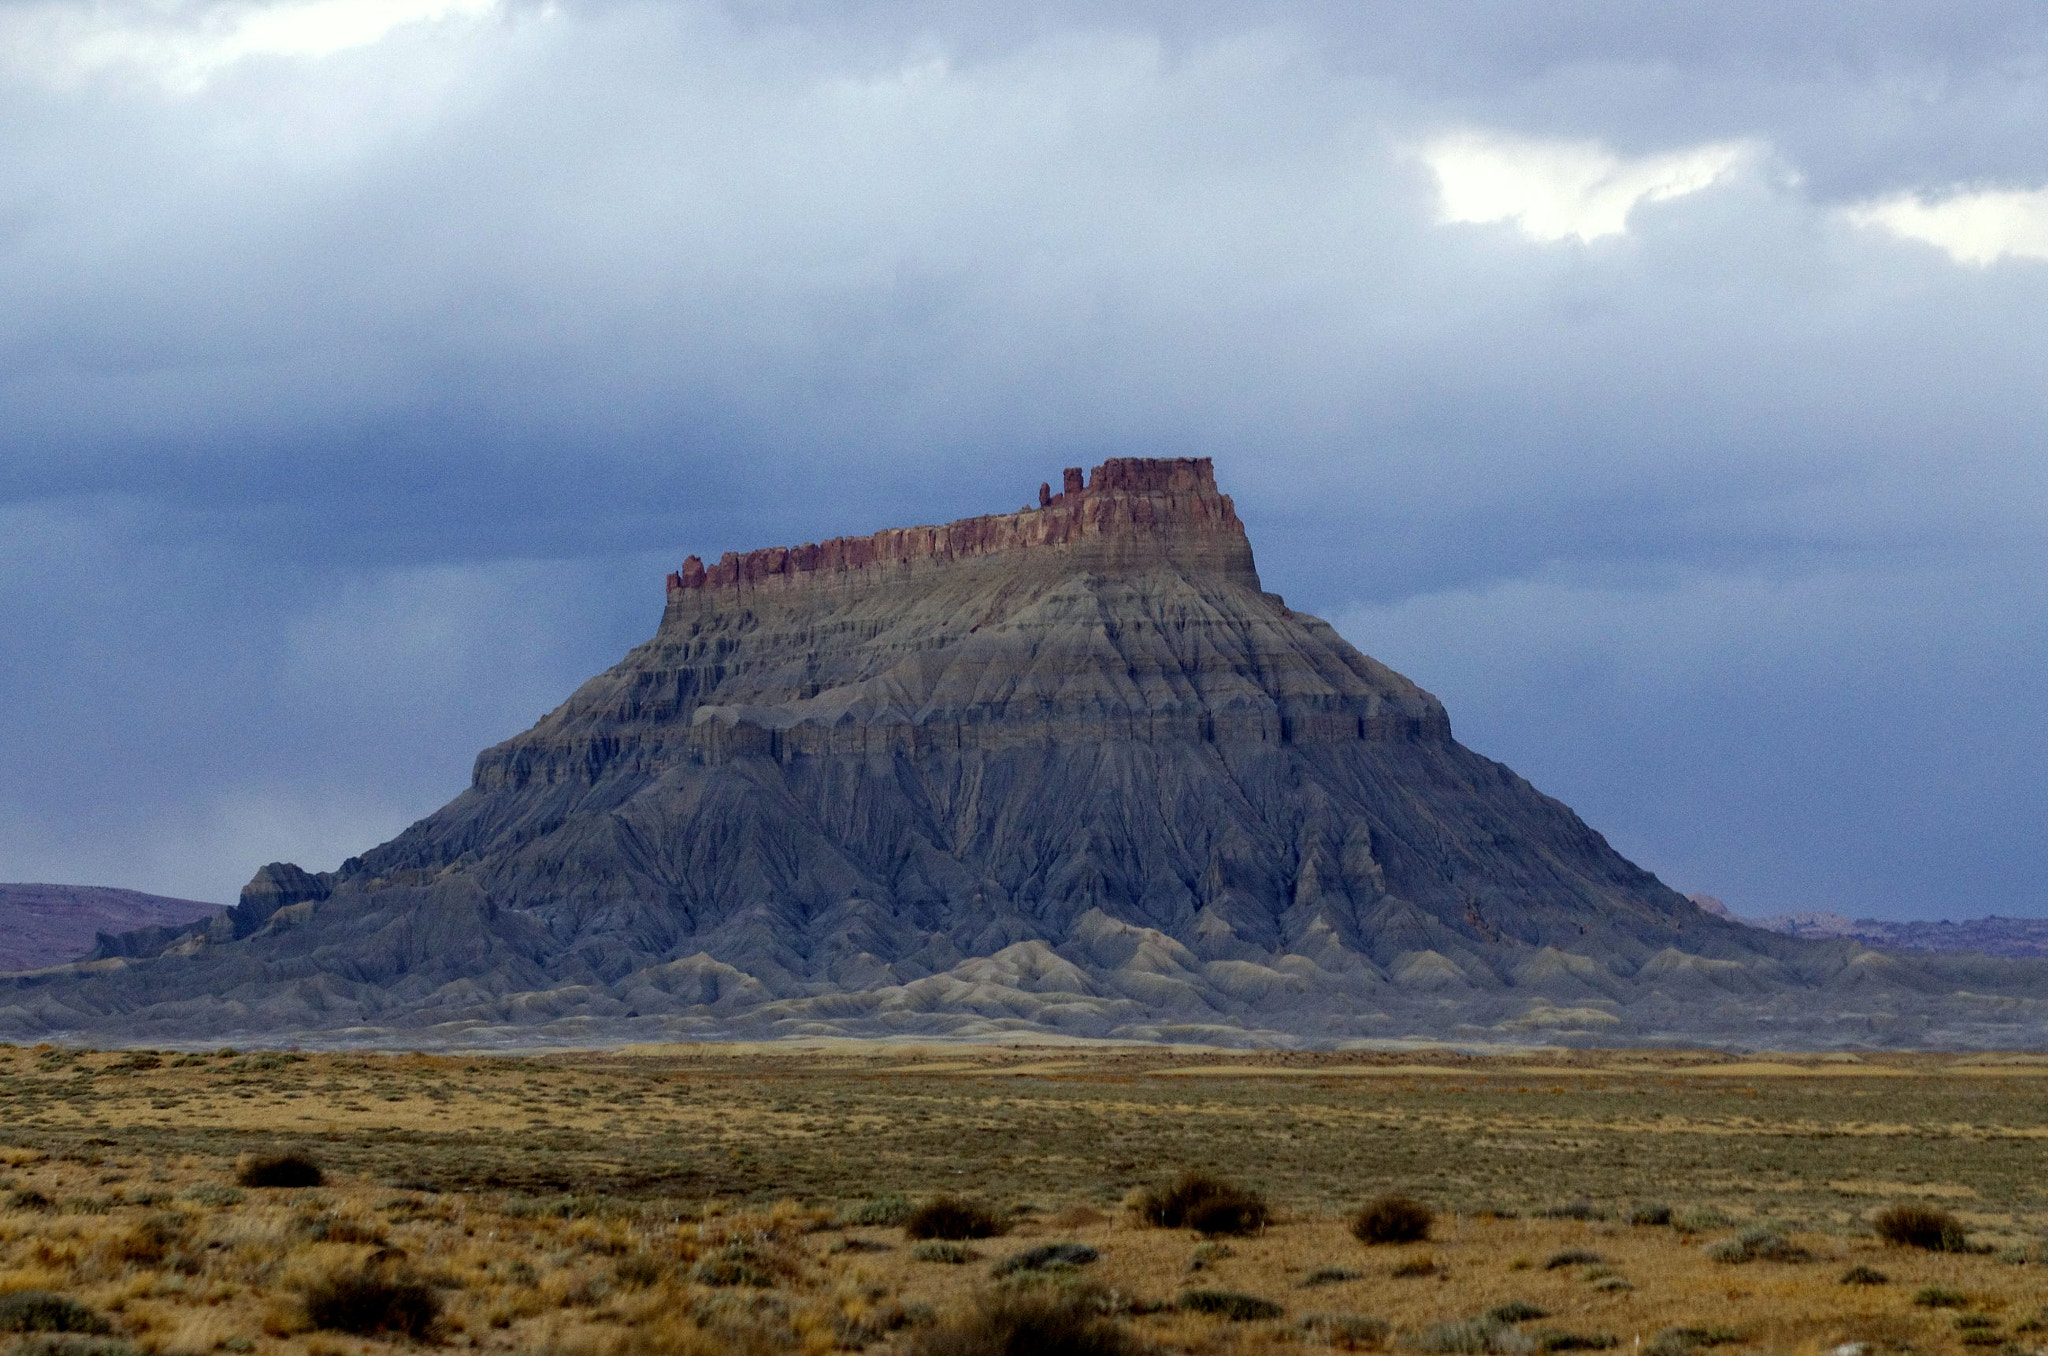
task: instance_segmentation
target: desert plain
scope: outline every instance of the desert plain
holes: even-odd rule
[[[16,1345],[53,1353],[369,1353],[404,1345],[603,1356],[637,1353],[992,1350],[985,1316],[1007,1298],[1085,1296],[1099,1350],[1241,1352],[1359,1349],[1505,1353],[1565,1350],[1948,1353],[2048,1348],[2047,1056],[1910,1054],[1739,1056],[1699,1052],[1246,1052],[1112,1045],[963,1046],[838,1042],[478,1055],[0,1048],[0,1322],[25,1330]],[[1263,1199],[1265,1222],[1235,1236],[1147,1225],[1131,1200],[1196,1169]],[[1361,1204],[1394,1193],[1435,1212],[1426,1241],[1367,1245],[1347,1225]],[[1901,1203],[1949,1211],[1968,1242],[1934,1251],[1883,1242],[1872,1220]],[[905,1217],[941,1195],[975,1206],[1001,1233],[963,1240],[909,1238]],[[315,1163],[319,1186],[253,1186],[249,1166],[267,1158]],[[398,1310],[351,1316],[334,1293],[367,1277]],[[52,1317],[22,1296],[63,1296],[73,1307]]]

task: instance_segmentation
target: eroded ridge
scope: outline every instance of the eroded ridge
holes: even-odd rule
[[[1083,478],[1081,467],[1064,469],[1060,491],[1041,483],[1037,507],[1006,514],[983,515],[940,525],[884,529],[869,535],[833,538],[824,542],[726,553],[710,567],[694,554],[666,578],[670,598],[699,592],[797,586],[886,565],[909,566],[928,561],[949,561],[1014,551],[1125,543],[1142,548],[1149,543],[1166,550],[1216,544],[1215,562],[1226,566],[1249,561],[1248,543],[1230,497],[1218,491],[1210,458],[1110,458]]]

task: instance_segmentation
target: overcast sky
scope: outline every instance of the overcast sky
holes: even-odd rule
[[[1753,913],[1828,908],[1864,916],[2048,915],[2041,822],[2048,807],[2048,448],[2048,8],[2027,3],[1808,3],[856,4],[481,0],[0,0],[0,879],[110,884],[225,901],[268,859],[329,869],[459,792],[476,750],[522,729],[652,630],[680,557],[1013,508],[1060,468],[1118,454],[1210,455],[1249,526],[1267,584],[1443,697],[1464,742],[1517,768],[1666,880]]]

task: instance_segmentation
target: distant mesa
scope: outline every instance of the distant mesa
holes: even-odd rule
[[[1933,955],[1975,955],[2010,958],[2048,958],[2048,919],[2007,918],[1998,915],[1954,921],[1856,919],[1834,911],[1792,912],[1758,918],[1740,918],[1715,896],[1695,893],[1687,896],[1700,910],[1780,934],[1814,940],[1850,939],[1866,946]]]
[[[2048,919],[1993,916],[1955,921],[1853,919],[1835,912],[1807,912],[1778,915],[1757,920],[1755,926],[1794,936],[1812,938],[1847,938],[1869,946],[1934,955],[1978,955],[2009,958],[2048,958]]]
[[[325,873],[274,862],[257,873],[234,910],[174,931],[105,938],[87,963],[0,981],[0,1037],[488,1045],[829,1035],[983,1038],[1024,1034],[1325,1046],[1422,1038],[1475,1043],[2036,1044],[2048,1029],[2048,965],[1874,950],[1850,938],[1806,939],[1748,927],[1670,889],[1512,771],[1461,746],[1438,699],[1263,588],[1244,526],[1207,459],[1116,459],[1045,482],[1024,510],[682,562],[654,635],[526,731],[478,755],[469,790],[398,836]]]
[[[174,930],[225,911],[218,905],[115,888],[49,884],[0,884],[0,972],[33,970],[78,960],[92,952],[103,936],[157,928]]]

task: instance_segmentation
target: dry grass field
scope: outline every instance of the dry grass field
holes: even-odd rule
[[[1692,1053],[1312,1054],[1079,1046],[1015,1048],[840,1044],[669,1048],[529,1057],[0,1049],[0,1340],[33,1354],[387,1352],[400,1343],[598,1356],[703,1352],[1292,1351],[1342,1349],[1523,1353],[1570,1350],[1942,1353],[2047,1349],[2048,1059],[2019,1056],[1730,1057]],[[1262,1194],[1271,1218],[1254,1234],[1219,1238],[1142,1224],[1125,1202],[1193,1167]],[[1970,1231],[1968,1250],[1928,1252],[1881,1243],[1870,1220],[1901,1201],[1944,1207]],[[1427,1201],[1437,1215],[1427,1242],[1368,1246],[1350,1236],[1348,1212],[1389,1191]],[[1004,1233],[950,1244],[906,1238],[906,1209],[942,1192],[986,1205]],[[238,1164],[296,1150],[325,1169],[318,1187],[237,1185]],[[1009,1296],[1067,1315],[1068,1338],[1003,1336],[987,1312]],[[1859,1266],[1882,1281],[1844,1284]]]

